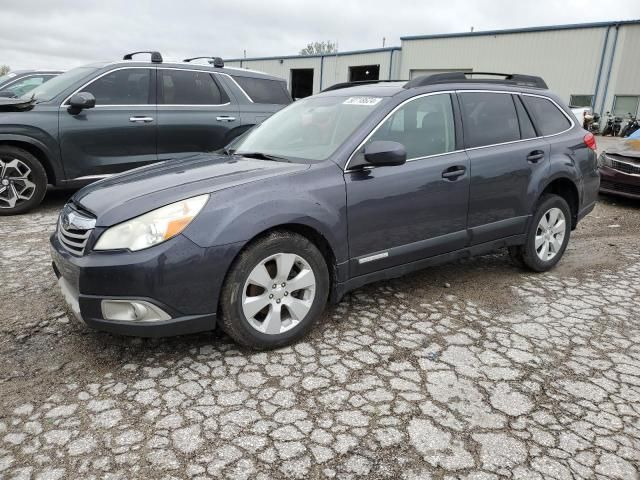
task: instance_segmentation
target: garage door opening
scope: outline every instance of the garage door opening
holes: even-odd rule
[[[291,69],[291,93],[294,100],[309,96],[313,94],[313,87],[314,69]]]
[[[353,66],[349,67],[349,81],[355,81],[378,80],[379,76],[380,65],[366,65],[364,66]]]

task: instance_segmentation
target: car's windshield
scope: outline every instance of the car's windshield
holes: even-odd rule
[[[49,101],[68,88],[80,80],[88,76],[97,69],[93,67],[78,67],[60,75],[50,80],[36,88],[26,93],[22,98],[30,98],[33,96],[35,100],[40,102],[45,101]]]
[[[381,97],[361,96],[320,96],[299,100],[275,114],[229,146],[234,153],[259,153],[270,156],[288,159],[297,159],[314,162],[324,160],[334,153],[337,149],[375,109],[379,107],[385,99]]]

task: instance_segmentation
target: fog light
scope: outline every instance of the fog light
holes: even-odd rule
[[[169,315],[157,306],[145,301],[139,300],[102,300],[101,307],[103,318],[108,320],[140,322],[150,322],[168,320],[172,318]]]

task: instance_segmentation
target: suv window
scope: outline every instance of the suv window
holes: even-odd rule
[[[520,140],[520,132],[517,114],[511,94],[470,92],[470,93],[459,93],[463,111],[463,123],[466,147],[470,148]]]
[[[135,69],[122,69],[111,72],[99,78],[81,90],[93,94],[96,100],[96,105],[142,105],[154,103],[150,101],[150,87],[151,73],[150,69],[142,68]]]
[[[537,137],[535,129],[529,115],[525,109],[519,96],[514,96],[513,101],[515,102],[520,128],[521,138],[524,139],[534,138]]]
[[[394,141],[404,145],[407,153],[407,159],[414,159],[449,152],[455,150],[455,131],[451,98],[449,94],[437,94],[417,98],[405,104],[390,116],[371,137],[369,141]]]
[[[550,135],[561,132],[570,128],[571,124],[565,115],[548,99],[526,95],[521,96],[527,108],[531,112],[542,135]]]
[[[1,89],[4,92],[10,92],[14,96],[18,97],[30,91],[54,77],[56,75],[32,75],[34,76],[29,76],[16,81],[7,86]]]
[[[159,103],[173,105],[221,105],[230,101],[225,92],[220,88],[210,73],[205,71],[193,71],[164,69],[160,70],[161,80],[161,99]]]
[[[271,104],[287,104],[291,103],[291,99],[286,87],[286,83],[283,81],[258,78],[238,76],[233,76],[233,78],[247,94],[251,98],[254,103]]]

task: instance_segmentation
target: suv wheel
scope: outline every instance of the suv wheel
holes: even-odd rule
[[[250,245],[234,262],[227,277],[221,296],[221,326],[238,344],[257,349],[275,348],[292,343],[307,333],[325,308],[329,291],[329,272],[323,256],[313,243],[299,235],[287,232],[274,232]]]
[[[557,195],[544,195],[540,200],[528,230],[525,245],[510,248],[510,253],[516,262],[522,264],[535,271],[540,272],[549,270],[557,264],[563,255],[569,240],[571,228],[571,213],[567,202],[561,197]]]
[[[10,146],[0,146],[0,215],[10,215],[24,213],[40,204],[46,192],[47,178],[46,173],[41,163],[30,153],[22,149]]]

